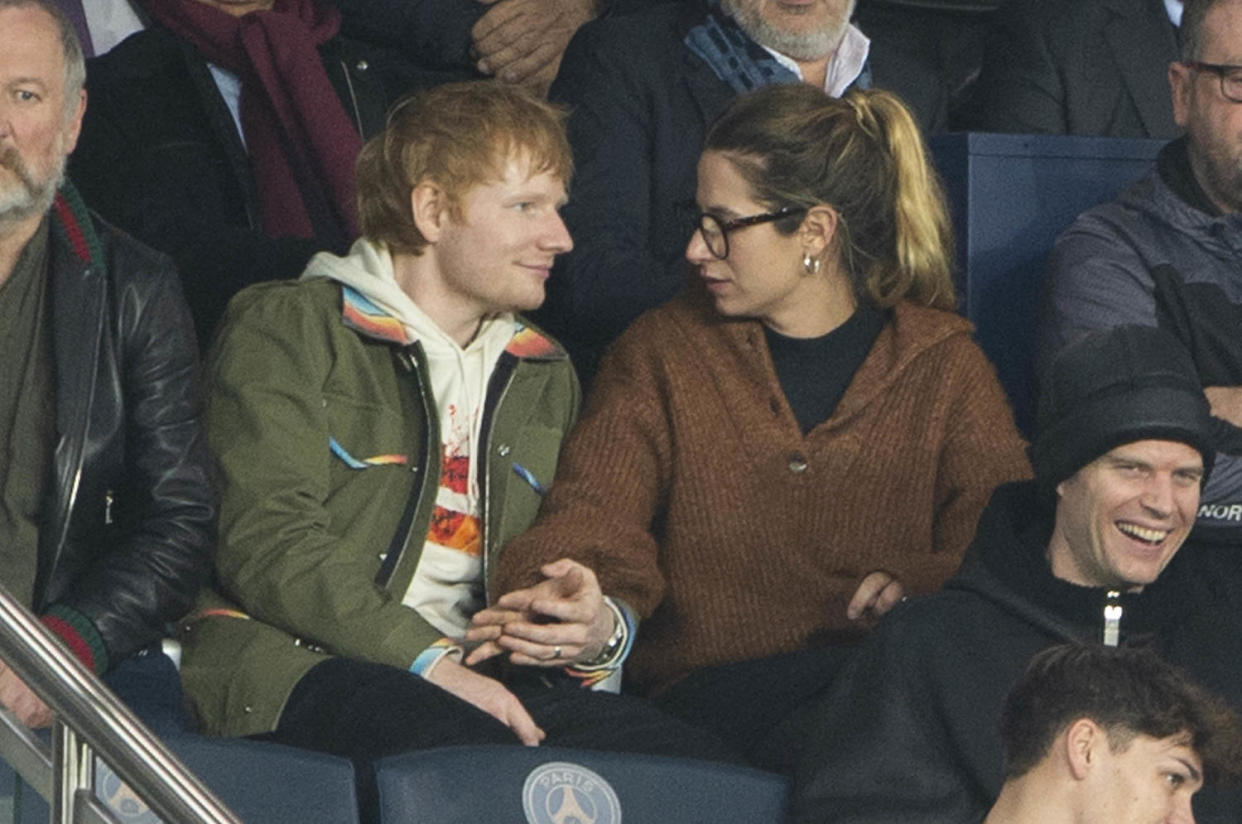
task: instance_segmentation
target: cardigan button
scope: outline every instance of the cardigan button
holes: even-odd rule
[[[800,453],[790,453],[788,464],[789,471],[795,474],[800,474],[805,472],[808,467],[808,463],[805,457]]]
[[[355,68],[360,72],[366,72],[369,68],[369,63],[365,59],[361,59],[357,61]]]
[[[511,449],[509,445],[505,444],[500,444],[497,451],[501,457],[507,457],[510,453]]]

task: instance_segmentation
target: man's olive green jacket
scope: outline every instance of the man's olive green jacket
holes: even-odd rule
[[[440,432],[420,344],[406,344],[401,325],[347,286],[328,279],[255,285],[232,302],[211,360],[208,431],[222,504],[216,591],[206,594],[182,627],[184,687],[205,733],[244,736],[274,730],[287,698],[301,676],[328,655],[346,656],[406,668],[442,634],[401,601],[419,562],[440,479]],[[556,342],[519,321],[519,328],[491,376],[484,409],[478,463],[485,582],[504,543],[527,528],[554,473],[561,444],[575,418],[580,392],[568,357]]]

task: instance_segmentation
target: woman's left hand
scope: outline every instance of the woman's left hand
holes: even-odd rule
[[[877,570],[869,573],[862,579],[847,608],[847,617],[851,620],[858,620],[866,616],[878,618],[886,613],[904,597],[904,588],[900,581],[889,573]]]
[[[482,642],[464,659],[468,666],[506,652],[513,664],[538,666],[563,666],[596,658],[614,631],[615,615],[605,602],[595,575],[590,568],[569,559],[561,559],[540,568],[546,579],[535,586],[507,593],[492,606],[475,614],[466,636],[467,642]]]

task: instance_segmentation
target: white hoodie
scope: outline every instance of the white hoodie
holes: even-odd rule
[[[481,420],[488,383],[498,360],[518,328],[513,314],[506,313],[485,319],[473,340],[463,349],[428,317],[396,283],[391,255],[383,245],[359,239],[345,258],[321,251],[312,258],[302,279],[329,278],[351,287],[404,325],[408,343],[420,342],[428,365],[427,379],[439,416],[441,444],[441,478],[435,509],[416,572],[402,600],[447,637],[460,640],[468,625],[470,616],[484,605],[479,518],[479,485],[473,457],[478,454]]]

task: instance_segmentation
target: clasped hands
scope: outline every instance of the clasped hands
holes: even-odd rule
[[[540,568],[546,579],[533,586],[504,594],[494,605],[475,614],[466,636],[466,642],[478,644],[465,659],[466,665],[472,665],[505,653],[513,664],[531,666],[562,666],[591,661],[598,657],[615,629],[615,615],[605,602],[596,577],[591,569],[570,559],[561,559]]]
[[[525,745],[537,746],[546,736],[517,697],[500,682],[474,671],[473,665],[505,653],[514,664],[551,667],[592,660],[598,656],[615,629],[613,612],[605,603],[595,575],[590,569],[567,558],[542,566],[543,581],[531,587],[507,593],[491,607],[476,613],[464,640],[478,644],[461,663],[444,657],[428,671],[427,679],[496,718],[510,728]]]
[[[513,591],[503,596],[492,606],[476,613],[466,634],[466,642],[477,644],[463,662],[470,666],[505,653],[513,664],[531,666],[562,666],[591,661],[597,658],[615,629],[615,616],[605,603],[596,577],[591,569],[570,559],[561,559],[540,568],[545,580],[531,587]],[[904,597],[904,586],[892,574],[876,570],[863,577],[847,608],[847,617],[851,620],[882,616]]]

